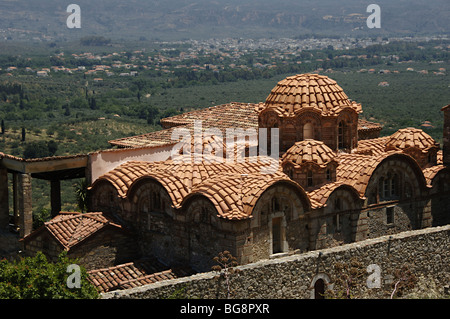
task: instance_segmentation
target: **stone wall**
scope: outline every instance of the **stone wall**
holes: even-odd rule
[[[334,267],[338,262],[347,263],[354,257],[361,263],[365,272],[369,265],[375,265],[379,270],[380,288],[368,288],[366,283],[357,290],[352,292],[355,297],[388,298],[392,290],[391,286],[394,278],[394,272],[406,264],[416,277],[422,276],[433,279],[442,293],[450,281],[450,225],[439,227],[410,231],[316,251],[269,260],[263,260],[255,263],[237,267],[239,271],[231,276],[231,285],[233,298],[281,298],[285,299],[294,298],[304,299],[314,297],[314,285],[317,280],[324,280],[327,288],[333,288],[333,281],[339,276]],[[218,278],[218,272],[209,272],[188,277],[165,281],[127,290],[105,293],[102,298],[133,298],[137,299],[152,298],[168,298],[175,295],[184,298],[203,298],[207,299],[226,298],[226,286],[222,278]],[[362,279],[365,283],[374,273],[368,273]]]
[[[444,112],[444,119],[443,138],[443,163],[446,165],[450,165],[450,107],[449,105],[445,107],[441,110]]]
[[[111,267],[115,265],[128,262],[139,258],[139,253],[137,247],[137,243],[134,237],[125,232],[120,232],[109,229],[102,229],[95,234],[76,246],[72,247],[68,250],[68,257],[72,259],[78,259],[80,263],[88,270],[98,269],[107,267]],[[53,236],[44,230],[41,234],[29,239],[23,244],[24,252],[24,256],[33,256],[40,251],[44,253],[49,260],[56,262],[60,253],[64,250],[63,246],[55,240]]]

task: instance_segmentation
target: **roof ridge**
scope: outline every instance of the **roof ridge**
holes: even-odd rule
[[[81,216],[84,214],[80,214],[82,215],[76,216],[80,218],[79,224],[75,227],[75,229],[72,233],[71,237],[67,240],[67,247],[70,247],[75,234],[76,234],[79,228],[82,224],[83,217]]]
[[[77,212],[60,212],[60,213],[50,220],[44,223],[44,225],[51,225],[55,224],[72,219],[79,217],[83,213]],[[62,218],[59,217],[68,217],[63,219]],[[70,216],[71,215],[73,216]]]

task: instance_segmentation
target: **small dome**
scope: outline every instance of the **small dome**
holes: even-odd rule
[[[341,87],[333,80],[324,75],[312,74],[301,74],[299,75],[291,76],[281,81],[273,88],[264,105],[264,109],[273,109],[282,116],[293,116],[306,109],[310,109],[321,113],[321,115],[335,115],[345,108],[350,108],[358,113],[362,113],[361,105],[355,102],[350,100]]]
[[[426,151],[432,148],[439,148],[439,144],[429,135],[420,129],[414,128],[405,128],[399,130],[395,133],[391,135],[386,144],[386,151],[391,150],[404,150],[410,148],[417,148],[423,151]]]
[[[307,140],[295,143],[283,156],[282,160],[283,164],[290,162],[295,166],[299,166],[308,162],[312,162],[322,167],[326,167],[330,162],[335,161],[336,154],[326,145],[323,142],[314,140]]]

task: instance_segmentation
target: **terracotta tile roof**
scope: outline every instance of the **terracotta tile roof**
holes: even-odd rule
[[[314,190],[310,192],[308,192],[308,196],[317,203],[318,203],[319,207],[325,206],[326,203],[329,197],[334,191],[340,187],[346,187],[352,189],[358,197],[360,197],[359,193],[351,186],[350,186],[346,184],[342,181],[335,181],[337,182],[328,183],[319,188]]]
[[[387,157],[396,152],[391,152],[376,156],[370,156],[358,154],[347,154],[343,153],[339,154],[338,160],[339,164],[336,170],[337,181],[352,186],[357,190],[361,197],[364,197],[365,191],[373,172],[380,163]]]
[[[204,126],[211,127],[216,127],[220,129],[225,128],[238,127],[242,128],[253,127],[257,128],[258,119],[258,115],[255,109],[256,104],[248,103],[231,102],[229,103],[203,109],[193,111],[170,117],[161,119],[161,123],[164,128],[168,128],[182,125],[191,124],[196,120],[202,120]]]
[[[169,160],[161,162],[150,162],[132,161],[124,163],[113,170],[99,177],[90,188],[91,189],[103,181],[109,181],[117,190],[119,196],[125,198],[129,193],[131,186],[138,181],[146,178],[155,180],[160,183],[167,191],[175,207],[179,208],[181,203],[188,194],[192,192],[195,187],[203,182],[216,176],[222,176],[223,179],[225,174],[243,174],[260,173],[262,169],[269,166],[272,162],[263,157],[257,157],[253,163],[248,157],[241,163],[227,163],[224,159],[224,163],[219,163],[211,158],[210,162],[207,157],[199,163],[195,163],[191,157],[183,155],[175,160]],[[275,163],[279,165],[279,160]],[[278,165],[277,170],[281,167]]]
[[[173,160],[168,160],[168,161],[159,163],[159,168],[165,172],[172,174],[178,178],[183,184],[189,193],[192,189],[192,188],[207,179],[223,173],[238,173],[241,171],[234,165],[223,163],[216,163],[218,162],[204,160],[198,163],[191,161],[191,157],[186,157],[187,161],[185,162],[177,162]]]
[[[433,166],[425,169],[424,168],[423,173],[427,183],[427,185],[431,185],[435,176],[443,169],[445,169],[445,166],[441,164],[439,165]]]
[[[158,147],[166,145],[174,145],[179,141],[174,141],[170,138],[172,138],[172,134],[175,128],[169,128],[171,129],[162,130],[148,133],[141,135],[129,137],[122,138],[115,140],[109,141],[110,144],[116,146],[131,148],[154,147]]]
[[[364,131],[379,131],[383,128],[382,127],[379,123],[371,122],[366,120],[360,119],[358,119],[358,130],[359,132]]]
[[[98,179],[94,183],[89,189],[91,189],[97,183],[102,180],[106,180],[110,182],[117,190],[120,197],[125,197],[131,184],[138,179],[149,174],[150,172],[150,167],[153,166],[151,162],[145,162],[131,161],[123,164],[119,166],[107,173],[103,175]]]
[[[323,142],[314,140],[307,140],[295,143],[283,156],[282,159],[283,163],[292,163],[296,168],[306,163],[311,162],[321,167],[326,167],[330,162],[335,161],[336,154],[326,145]]]
[[[165,129],[137,136],[127,137],[115,140],[109,141],[110,144],[122,147],[156,147],[166,145],[173,145],[180,142],[172,140],[172,135],[176,128],[183,128],[188,129],[192,137],[194,134],[194,121],[200,119],[203,133],[207,128],[216,128],[222,131],[223,138],[225,137],[227,128],[240,128],[245,129],[252,128],[257,129],[258,125],[258,115],[255,109],[255,104],[233,102],[208,108],[190,112],[160,120]]]
[[[443,150],[439,150],[437,153],[437,164],[443,164]]]
[[[386,144],[389,139],[390,139],[390,135],[386,137],[381,137],[373,139],[363,140],[358,141],[358,145],[356,150],[354,151],[358,154],[367,155],[371,155],[376,156],[381,155],[385,153]]]
[[[173,279],[189,275],[193,273],[191,270],[177,269],[171,269],[154,259],[145,259],[111,267],[94,270],[88,272],[89,277],[88,278],[96,287],[100,293],[121,289],[127,289],[152,283],[160,281]]]
[[[421,129],[411,128],[405,128],[397,131],[396,133],[392,134],[386,143],[386,150],[404,150],[410,148],[416,148],[421,150],[425,152],[432,148],[439,148],[439,144],[430,136]]]
[[[232,220],[240,220],[250,218],[254,207],[257,201],[263,192],[271,186],[278,182],[284,182],[296,187],[300,187],[283,173],[278,172],[274,174],[223,174],[219,175],[214,178],[209,179],[193,188],[190,197],[200,193],[210,199],[217,209],[220,217]]]
[[[206,132],[201,136],[191,136],[191,139],[180,142],[178,154],[183,155],[190,155],[201,154],[218,156],[224,158],[228,157],[237,161],[238,157],[245,157],[245,151],[252,147],[258,147],[258,137],[256,129],[254,132],[250,132],[249,136],[244,139],[236,137],[232,140],[228,141],[228,138],[225,134],[221,136],[213,134],[206,134]],[[173,155],[171,159],[176,159]]]
[[[123,227],[115,223],[109,218],[99,212],[82,213],[72,212],[62,212],[50,221],[44,223],[42,227],[29,235],[22,240],[26,241],[40,233],[45,229],[67,250],[78,244],[87,238],[105,227],[110,226],[120,229]]]
[[[62,156],[56,156],[39,158],[27,159],[22,158],[7,154],[0,152],[0,159],[4,158],[27,163],[39,162],[54,161],[59,160],[70,159],[87,158],[88,156],[89,155],[83,154],[70,155]]]
[[[312,74],[302,74],[291,76],[279,82],[272,90],[265,102],[265,109],[270,109],[276,111],[280,116],[289,117],[293,116],[305,110],[314,110],[325,116],[336,115],[342,110],[348,108],[352,109],[358,113],[362,112],[361,105],[350,100],[341,87],[333,80],[324,75]]]

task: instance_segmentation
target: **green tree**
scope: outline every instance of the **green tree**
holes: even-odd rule
[[[49,211],[45,208],[41,208],[35,212],[34,210],[33,213],[33,229],[36,229],[42,226],[43,224],[51,219],[51,215]]]
[[[86,212],[87,210],[88,203],[87,194],[87,187],[88,189],[87,181],[86,179],[82,179],[75,184],[75,193],[78,206],[81,212]]]
[[[58,150],[58,146],[56,142],[54,140],[50,140],[50,142],[49,140],[47,144],[49,155],[50,156],[54,156],[57,150]]]
[[[56,143],[57,142],[51,141],[47,142],[43,141],[33,141],[35,142],[30,142],[26,144],[23,152],[23,157],[26,159],[38,158],[49,157],[55,155],[56,152],[58,147]]]
[[[23,152],[23,156],[25,159],[40,158],[46,157],[49,156],[47,144],[45,141],[35,141],[37,142],[33,142],[27,143],[25,147]]]
[[[98,293],[95,287],[88,280],[88,275],[84,267],[80,267],[80,288],[69,288],[68,281],[71,274],[68,270],[68,266],[72,264],[76,264],[77,260],[70,260],[67,256],[67,252],[64,252],[59,255],[56,263],[49,262],[42,252],[38,252],[34,257],[28,257],[12,262],[5,260],[0,261],[0,299],[94,299],[98,298]]]

